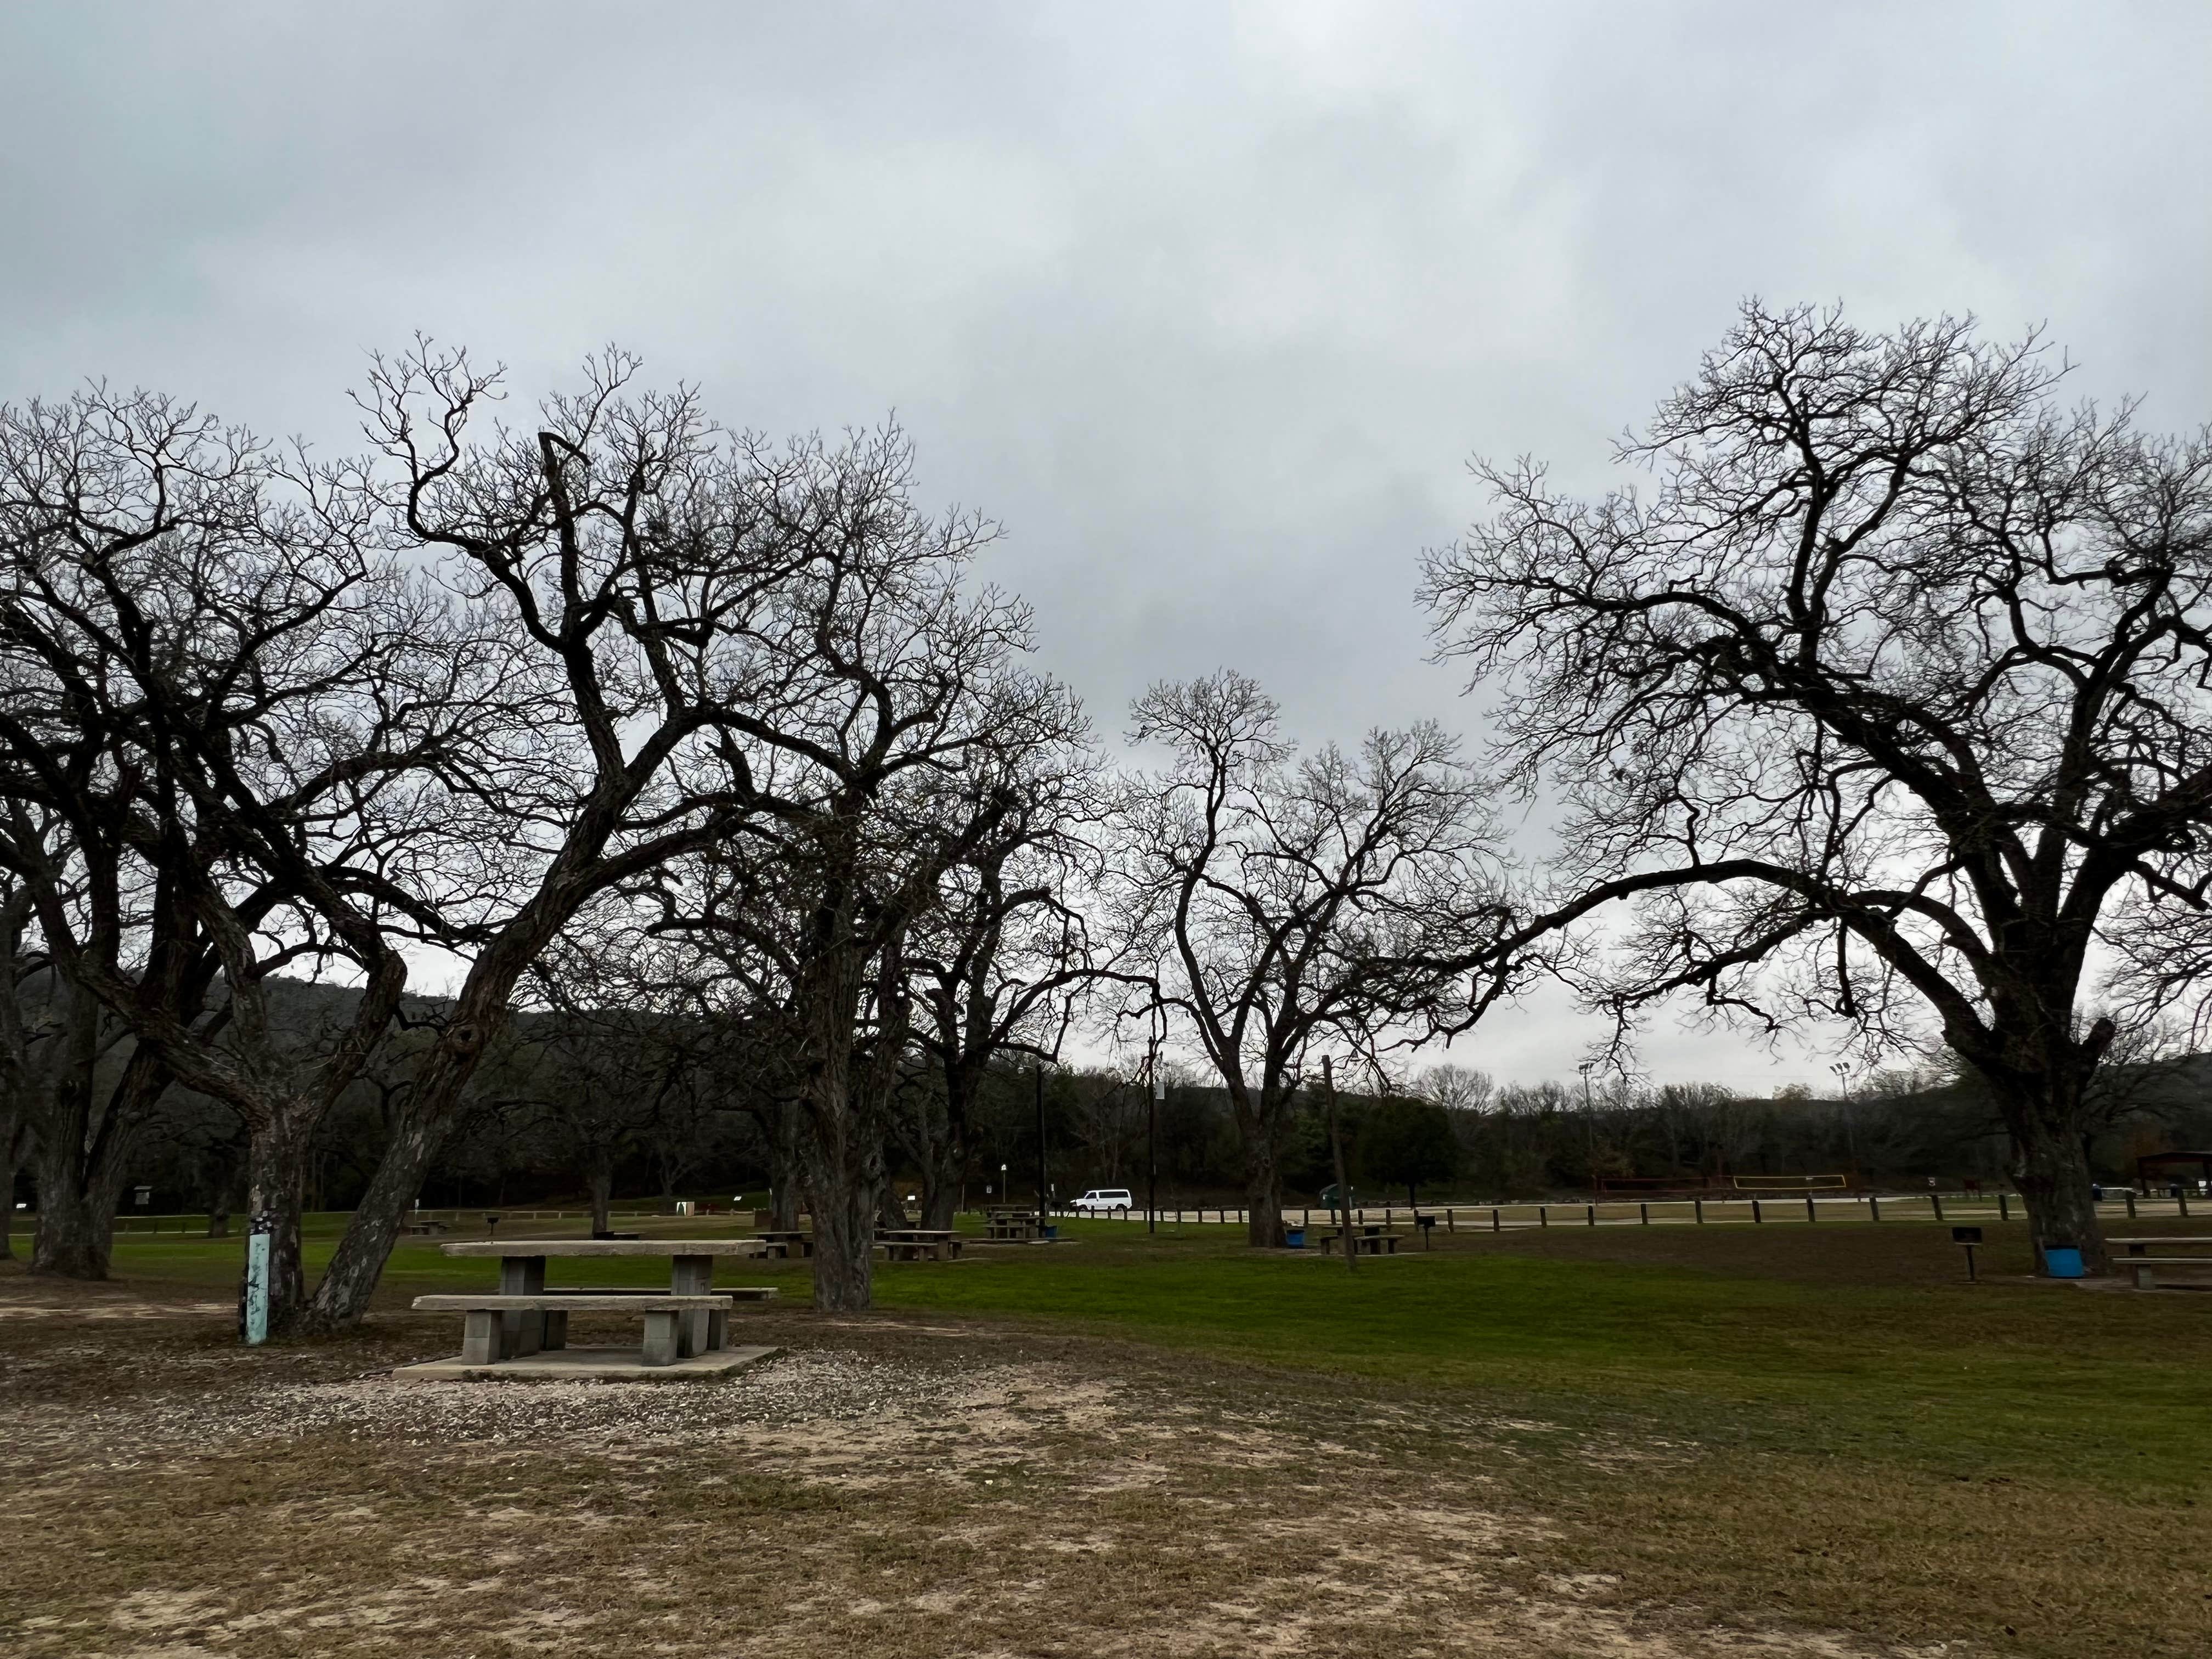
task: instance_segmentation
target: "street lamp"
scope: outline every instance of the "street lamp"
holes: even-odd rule
[[[1856,1180],[1857,1174],[1854,1118],[1849,1079],[1850,1068],[1847,1061],[1840,1061],[1831,1063],[1830,1069],[1838,1080],[1840,1102],[1846,1131],[1847,1156],[1852,1176]]]

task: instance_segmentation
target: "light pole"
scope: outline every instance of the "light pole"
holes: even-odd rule
[[[1594,1118],[1590,1089],[1590,1076],[1596,1062],[1586,1060],[1578,1066],[1582,1079],[1591,1187],[1594,1193],[1598,1177]]]
[[[1847,1061],[1832,1062],[1829,1068],[1838,1079],[1840,1101],[1846,1133],[1847,1158],[1855,1181],[1858,1173],[1856,1151],[1855,1124],[1849,1079],[1850,1069]]]
[[[1156,1070],[1152,1079],[1148,1107],[1147,1158],[1147,1234],[1157,1234],[1157,1133],[1159,1107],[1164,1097],[1164,1081]]]

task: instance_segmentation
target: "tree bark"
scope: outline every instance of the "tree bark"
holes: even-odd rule
[[[147,1048],[135,1053],[101,1105],[96,1085],[98,1013],[88,996],[72,1011],[67,1030],[54,1040],[69,1047],[57,1056],[46,1101],[37,1122],[33,1170],[38,1190],[39,1217],[30,1265],[32,1273],[86,1279],[104,1279],[108,1274],[114,1218],[140,1124],[167,1085],[167,1073]]]
[[[588,1182],[591,1211],[591,1229],[595,1237],[611,1231],[611,1200],[612,1170],[597,1167],[589,1172]]]
[[[109,1272],[114,1217],[125,1179],[125,1164],[133,1135],[121,1128],[106,1134],[88,1133],[80,1118],[74,1138],[66,1133],[71,1124],[65,1115],[58,1133],[40,1136],[32,1165],[38,1192],[38,1218],[29,1267],[31,1273],[88,1280],[106,1279]]]

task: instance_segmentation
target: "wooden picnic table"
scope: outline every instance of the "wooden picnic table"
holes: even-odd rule
[[[733,1296],[766,1301],[775,1293],[766,1286],[716,1294],[712,1288],[714,1264],[717,1257],[760,1258],[765,1252],[755,1239],[606,1240],[603,1239],[513,1239],[448,1243],[441,1247],[449,1257],[495,1257],[500,1262],[499,1305],[492,1307],[489,1297],[422,1297],[414,1305],[425,1310],[459,1310],[461,1299],[499,1315],[501,1326],[495,1359],[508,1360],[566,1346],[568,1313],[595,1308],[620,1311],[635,1309],[648,1315],[647,1364],[655,1364],[723,1349],[727,1346],[727,1311]],[[546,1262],[552,1258],[597,1258],[665,1255],[672,1260],[671,1287],[667,1293],[617,1288],[600,1290],[546,1287]],[[653,1336],[662,1315],[673,1315],[672,1352],[658,1358]]]
[[[875,1238],[876,1246],[884,1250],[888,1261],[956,1260],[961,1254],[962,1240],[951,1230],[908,1229],[879,1229]]]
[[[2107,1244],[2124,1247],[2128,1256],[2116,1265],[2130,1270],[2137,1290],[2158,1289],[2158,1268],[2173,1267],[2212,1270],[2212,1234],[2191,1235],[2107,1238]],[[2192,1248],[2197,1254],[2149,1254],[2154,1249],[2172,1250],[2183,1248]]]

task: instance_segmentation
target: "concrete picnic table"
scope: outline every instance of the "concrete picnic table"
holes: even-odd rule
[[[878,1229],[875,1237],[876,1247],[883,1249],[889,1261],[953,1260],[960,1256],[962,1242],[951,1230],[908,1229]]]
[[[651,1293],[613,1289],[590,1291],[547,1291],[546,1262],[552,1258],[668,1257],[672,1260],[671,1297],[712,1297],[714,1263],[717,1257],[761,1258],[765,1248],[756,1239],[604,1240],[600,1239],[511,1239],[451,1243],[440,1247],[450,1257],[492,1257],[500,1261],[500,1296],[574,1300],[586,1296],[606,1298],[605,1305],[619,1306],[615,1298]],[[568,1308],[502,1310],[498,1360],[508,1360],[565,1346]],[[726,1302],[722,1309],[702,1305],[684,1310],[678,1322],[676,1358],[684,1358],[726,1347]],[[431,1297],[417,1302],[443,1305],[453,1298]]]
[[[2159,1268],[2173,1267],[2212,1271],[2212,1234],[2107,1238],[2108,1245],[2125,1247],[2127,1256],[2113,1265],[2131,1272],[2136,1288],[2144,1290],[2159,1289]],[[2163,1248],[2168,1254],[2149,1255],[2154,1247]],[[2185,1255],[2169,1253],[2187,1247],[2192,1253]]]

